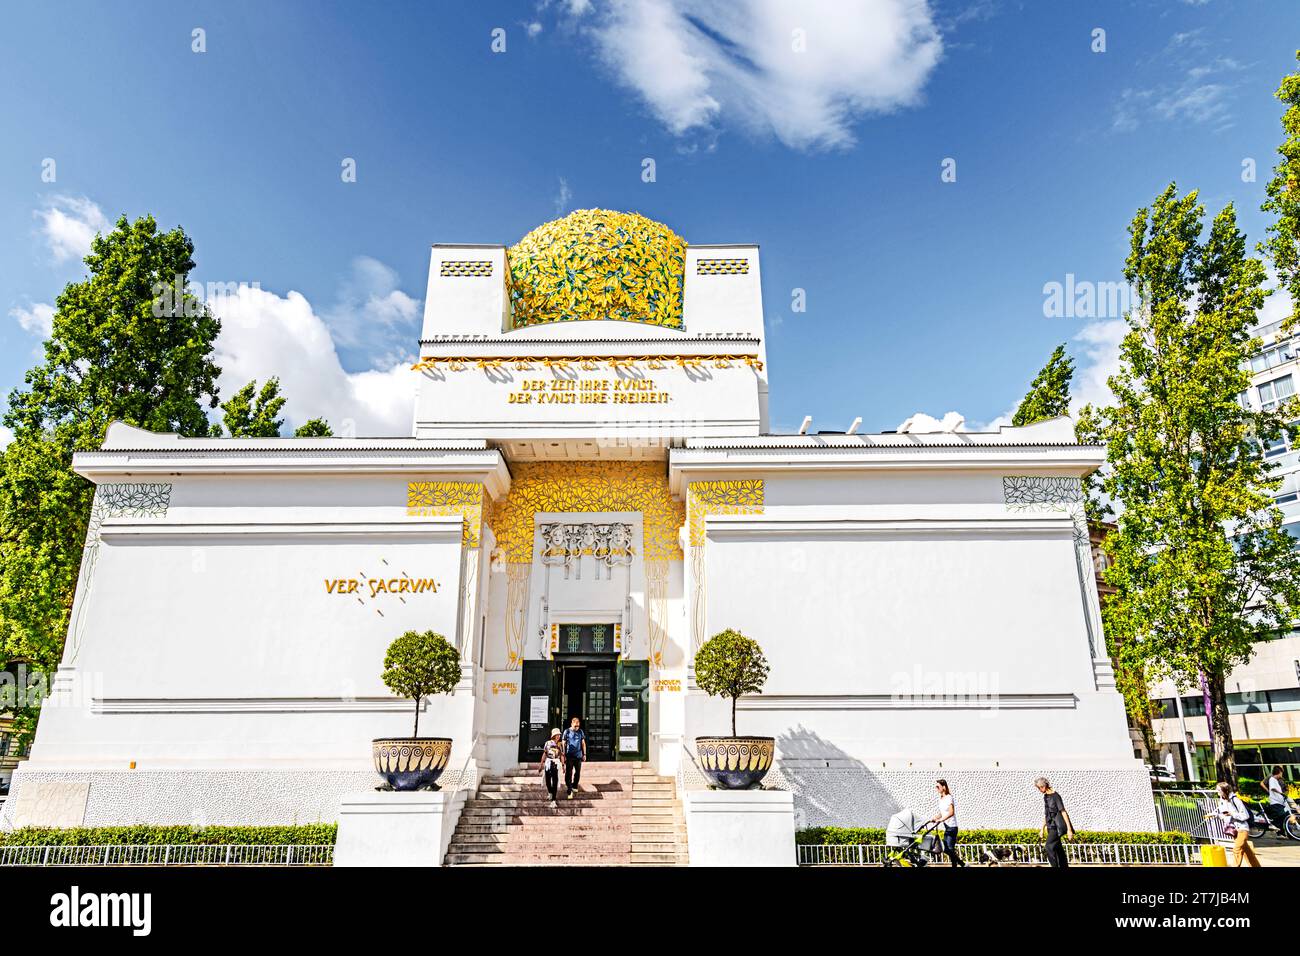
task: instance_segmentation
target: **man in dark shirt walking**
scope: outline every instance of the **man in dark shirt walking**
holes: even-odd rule
[[[1040,776],[1034,782],[1036,788],[1044,797],[1044,823],[1041,831],[1046,843],[1045,851],[1048,863],[1053,867],[1066,869],[1069,865],[1066,851],[1061,839],[1073,840],[1075,836],[1075,832],[1061,795],[1053,790],[1048,779]]]
[[[572,798],[575,791],[580,790],[579,784],[582,766],[587,756],[587,746],[585,734],[581,727],[580,717],[574,716],[568,729],[564,732],[563,739],[565,754],[565,780],[568,799]]]

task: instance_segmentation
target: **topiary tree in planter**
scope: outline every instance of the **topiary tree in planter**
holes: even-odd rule
[[[727,629],[713,636],[700,647],[695,656],[695,684],[709,696],[730,698],[732,737],[697,737],[696,744],[702,770],[715,785],[728,789],[744,789],[758,784],[770,768],[776,741],[770,737],[737,737],[736,732],[736,702],[743,694],[760,692],[766,682],[770,669],[760,645],[738,631]]]
[[[461,680],[460,653],[441,635],[428,630],[423,632],[407,631],[391,643],[385,655],[381,677],[385,685],[396,694],[413,700],[415,708],[413,734],[411,738],[381,738],[373,740],[373,753],[376,770],[393,790],[437,789],[436,782],[450,759],[451,737],[418,737],[420,702],[427,695],[451,693]]]
[[[385,685],[397,695],[414,699],[415,709],[414,736],[418,736],[419,709],[422,698],[429,695],[450,693],[461,680],[461,667],[459,654],[446,638],[430,630],[419,632],[411,630],[406,632],[392,642],[386,652],[381,676]]]
[[[745,693],[759,693],[766,682],[770,669],[759,643],[732,629],[727,629],[715,635],[702,645],[695,655],[695,680],[698,687],[710,696],[731,698],[731,712],[732,736],[736,736],[736,700]]]

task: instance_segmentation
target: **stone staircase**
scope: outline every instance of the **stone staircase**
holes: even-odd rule
[[[650,766],[637,762],[588,762],[583,768],[580,792],[566,800],[562,778],[557,809],[549,807],[549,795],[535,766],[518,766],[501,775],[484,777],[475,796],[466,803],[452,837],[445,863],[451,865],[685,865],[687,857],[684,817],[673,778],[657,776]]]

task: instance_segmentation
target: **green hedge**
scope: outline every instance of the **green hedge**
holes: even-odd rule
[[[0,845],[15,846],[48,845],[72,846],[97,845],[203,845],[226,844],[255,845],[334,845],[338,825],[320,823],[305,825],[263,826],[214,826],[204,827],[139,825],[129,826],[68,828],[24,828],[0,833]]]
[[[797,831],[796,843],[808,845],[838,845],[881,844],[885,843],[885,829],[873,827],[816,827]],[[1094,844],[1188,844],[1196,842],[1189,834],[1178,832],[1142,832],[1078,831],[1075,842]],[[1042,837],[1039,829],[959,829],[958,843],[987,844],[1025,844],[1041,842]]]

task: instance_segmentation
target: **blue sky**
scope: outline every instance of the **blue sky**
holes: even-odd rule
[[[1066,341],[1078,362],[1081,397],[1098,398],[1113,356],[1116,316],[1044,317],[1044,283],[1118,280],[1133,212],[1173,179],[1215,208],[1233,200],[1252,241],[1262,237],[1261,202],[1281,135],[1273,92],[1300,45],[1300,5],[1292,0],[930,0],[700,0],[336,4],[221,2],[4,4],[0,9],[0,393],[7,394],[33,362],[57,291],[85,272],[79,260],[90,233],[124,213],[182,225],[196,243],[197,281],[257,284],[224,308],[223,392],[275,372],[283,376],[291,424],[320,413],[370,434],[404,431],[411,378],[401,363],[415,350],[430,242],[511,242],[559,212],[593,206],[639,211],[667,223],[689,241],[760,243],[776,430],[792,430],[809,413],[816,428],[843,428],[861,414],[865,430],[892,429],[913,412],[960,412],[976,426],[1010,411],[1055,344]],[[806,289],[807,312],[791,312],[793,289]],[[357,182],[342,182],[341,162],[356,160]],[[641,181],[644,158],[656,160],[656,182]],[[942,163],[956,160],[956,182],[941,181]],[[505,53],[491,50],[496,28],[505,30]],[[1243,181],[1243,161],[1256,162],[1256,182]],[[203,29],[206,52],[192,51],[194,29]],[[45,160],[54,159],[55,182],[42,181]]]

